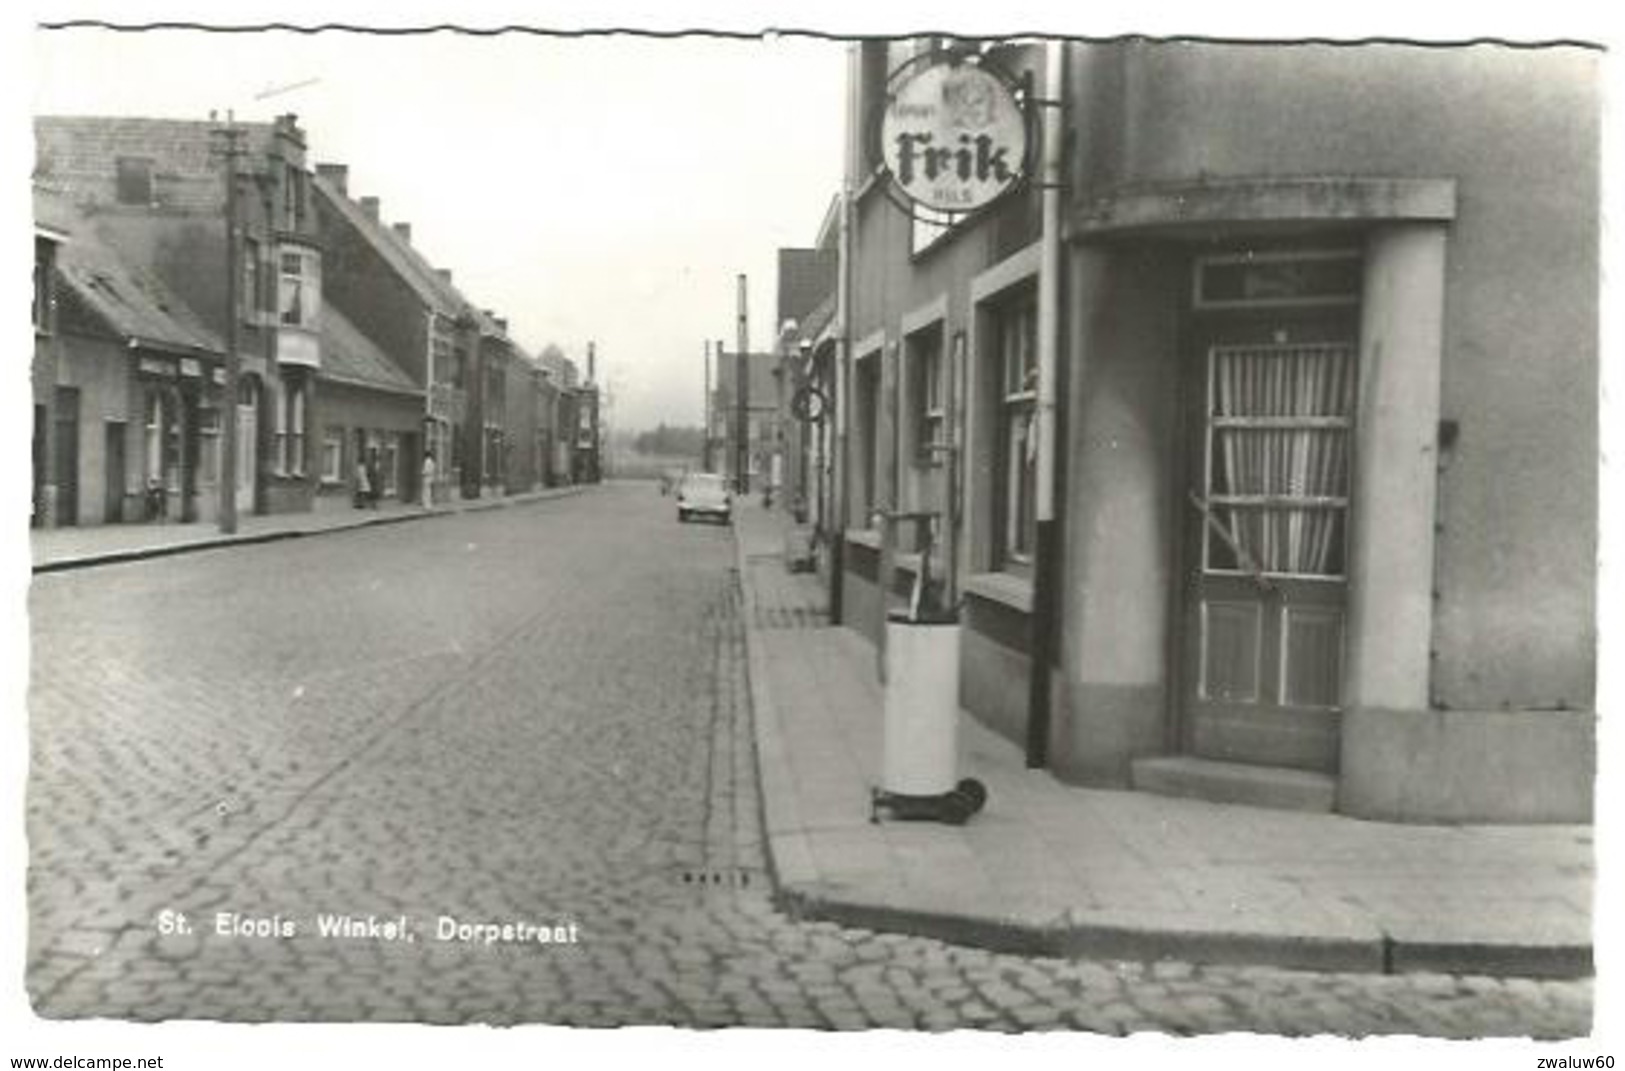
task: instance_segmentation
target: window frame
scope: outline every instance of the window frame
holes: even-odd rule
[[[301,382],[289,385],[287,392],[289,412],[288,443],[289,454],[287,467],[289,475],[296,477],[304,477],[306,468],[305,459],[306,388]]]
[[[323,449],[321,465],[320,478],[323,483],[336,485],[344,483],[344,449],[346,437],[343,427],[329,424],[324,431],[322,445]]]
[[[1191,307],[1198,311],[1306,308],[1359,305],[1362,287],[1358,281],[1352,292],[1333,292],[1282,297],[1213,298],[1207,296],[1204,285],[1210,268],[1238,265],[1285,265],[1308,263],[1352,262],[1357,280],[1363,275],[1363,253],[1356,247],[1317,247],[1298,249],[1255,251],[1234,251],[1202,255],[1196,258],[1191,276]]]
[[[280,327],[295,327],[314,332],[319,329],[321,298],[320,280],[321,276],[319,253],[314,250],[292,245],[283,245],[278,248],[277,273],[278,285],[277,322]],[[298,269],[290,270],[290,264],[298,264]]]
[[[1036,466],[1034,460],[1017,456],[1032,452],[1036,418],[1037,386],[1037,289],[1022,287],[990,304],[995,393],[997,409],[995,439],[999,463],[995,468],[994,505],[995,560],[1000,569],[1012,564],[1026,569],[1032,567],[1036,540],[1036,516],[1031,516],[1036,493]],[[1012,341],[1020,359],[1011,362]]]
[[[197,410],[197,425],[199,440],[199,454],[197,479],[200,484],[217,484],[219,479],[221,442],[223,425],[221,410],[212,406],[200,406]]]
[[[909,407],[912,420],[913,458],[916,465],[927,467],[942,467],[944,460],[943,448],[946,444],[947,418],[945,388],[946,323],[943,319],[937,319],[907,336],[905,344],[909,382]]]
[[[149,488],[155,478],[162,485],[164,478],[163,429],[164,421],[162,392],[156,388],[148,388],[145,394],[143,436],[144,474]]]
[[[874,515],[879,503],[880,452],[879,448],[880,412],[884,402],[882,396],[884,381],[881,366],[888,342],[883,331],[878,331],[863,340],[855,349],[852,371],[854,401],[854,422],[860,442],[860,463],[863,474],[861,509],[859,529],[868,530],[874,526]]]
[[[154,203],[154,159],[150,157],[130,155],[123,155],[115,157],[115,202],[121,206],[151,207]],[[144,192],[144,196],[135,196],[139,192]]]
[[[252,323],[257,322],[262,308],[263,264],[260,242],[254,238],[245,236],[243,240],[240,288],[238,299],[241,319]]]

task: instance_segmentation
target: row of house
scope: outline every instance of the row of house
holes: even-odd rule
[[[851,46],[845,188],[813,247],[781,252],[781,374],[804,419],[785,412],[786,499],[806,501],[835,620],[884,646],[888,615],[914,587],[927,537],[960,630],[960,700],[972,714],[1025,749],[1029,765],[1071,782],[1419,821],[1587,821],[1592,816],[1596,742],[1599,298],[1599,53],[1589,48],[928,39]],[[1007,178],[1006,190],[970,211],[978,183]],[[1021,122],[995,127],[1006,106]]]
[[[234,124],[147,118],[43,117],[36,119],[35,218],[33,524],[48,526],[167,520],[213,522],[227,494],[238,514],[299,512],[353,497],[359,468],[371,461],[381,497],[406,501],[507,494],[597,477],[597,389],[556,346],[533,356],[510,335],[506,319],[473,303],[413,245],[408,223],[385,224],[377,198],[351,199],[344,165],[306,166],[306,135],[291,114],[271,122]],[[222,472],[227,405],[235,407],[234,471]],[[225,398],[227,348],[234,340],[238,370],[234,399]]]

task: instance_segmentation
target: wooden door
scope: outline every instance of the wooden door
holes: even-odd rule
[[[79,411],[80,407],[80,394],[77,388],[57,387],[54,399],[54,481],[57,488],[57,510],[56,523],[61,526],[70,526],[78,524]]]
[[[1184,727],[1187,750],[1199,757],[1333,772],[1336,768],[1343,665],[1345,591],[1357,352],[1352,316],[1258,315],[1198,320],[1189,384],[1184,645]]]
[[[109,524],[123,521],[124,484],[126,476],[125,467],[126,424],[121,421],[107,421],[105,425],[104,476],[104,520]]]

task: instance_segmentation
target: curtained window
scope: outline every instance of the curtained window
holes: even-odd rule
[[[1036,296],[1030,292],[996,307],[993,318],[992,338],[999,395],[998,430],[999,478],[994,501],[999,564],[1031,564],[1036,536],[1036,455],[1037,313]]]
[[[1208,570],[1336,579],[1344,575],[1350,476],[1355,356],[1352,344],[1334,343],[1219,346],[1209,351],[1209,394],[1208,505],[1217,524],[1206,531],[1205,565]]]

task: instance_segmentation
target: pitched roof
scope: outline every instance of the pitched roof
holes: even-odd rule
[[[204,325],[194,311],[172,293],[154,273],[121,257],[88,220],[74,216],[68,226],[70,237],[57,251],[57,270],[71,297],[122,340],[146,346],[192,353],[224,354],[225,346],[217,334]]]
[[[472,314],[485,335],[505,335],[493,319],[461,293],[456,286],[442,276],[418,250],[378,219],[373,218],[324,176],[315,175],[312,185],[373,247],[402,279],[412,286],[424,303],[443,315],[454,317],[464,312]]]
[[[32,193],[35,233],[59,242],[63,241],[70,235],[76,222],[74,213],[65,191],[35,181]]]
[[[423,390],[390,359],[383,349],[365,335],[329,303],[324,303],[321,310],[322,379],[346,384],[422,396]]]
[[[778,277],[777,300],[777,314],[781,327],[786,320],[803,321],[835,287],[837,262],[833,251],[803,248],[779,248],[777,261]]]
[[[836,303],[836,294],[830,293],[805,318],[800,325],[797,334],[798,339],[817,345],[821,336],[833,321]]]

